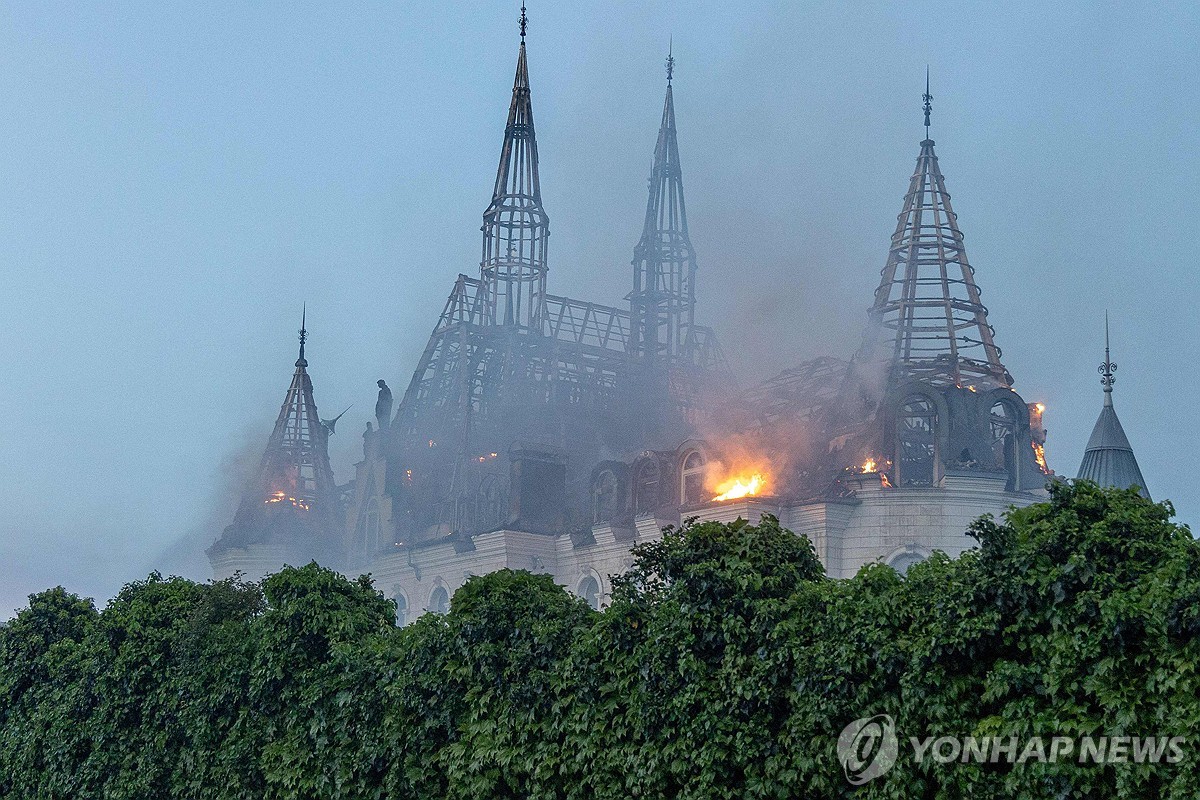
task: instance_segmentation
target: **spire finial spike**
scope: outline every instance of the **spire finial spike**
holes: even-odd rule
[[[673,76],[674,63],[673,52],[673,36],[669,38],[669,47],[668,56],[666,60],[666,66],[668,85],[671,85]]]
[[[302,306],[302,326],[299,332],[299,336],[300,346],[298,362],[302,362],[305,361],[305,354],[304,350],[307,337],[306,322],[306,302]]]
[[[525,4],[523,1],[521,8],[521,16],[519,21],[520,27],[520,36],[523,44],[526,36],[527,22],[527,17]]]
[[[1105,395],[1104,406],[1112,406],[1112,401],[1111,397],[1112,389],[1115,379],[1114,374],[1118,366],[1111,361],[1110,353],[1109,326],[1108,312],[1106,309],[1105,316],[1105,361],[1099,366],[1098,370],[1101,375],[1101,383],[1104,388]]]
[[[928,139],[929,135],[931,108],[931,101],[933,97],[930,92],[930,76],[929,67],[927,64],[926,77],[926,87],[923,96],[924,125],[926,129],[926,139]]]
[[[1106,308],[1105,317],[1105,325],[1106,361],[1110,360],[1109,357],[1110,346],[1109,323],[1109,314]]]

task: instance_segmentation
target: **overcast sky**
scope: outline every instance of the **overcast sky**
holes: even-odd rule
[[[238,468],[260,455],[292,373],[301,303],[308,302],[310,375],[326,416],[355,403],[330,446],[339,480],[349,480],[380,376],[400,394],[457,274],[478,272],[481,220],[496,169],[516,54],[518,2],[351,5],[304,11],[291,4],[6,4],[0,11],[0,449],[0,619],[38,590],[59,584],[102,601],[154,567],[207,579],[201,551],[231,519]],[[847,357],[857,346],[922,136],[920,105],[926,63],[933,73],[933,137],[1005,363],[1025,399],[1047,403],[1048,459],[1057,473],[1074,475],[1101,403],[1104,309],[1111,312],[1117,407],[1155,499],[1171,498],[1184,522],[1197,521],[1197,232],[1200,16],[1192,4],[724,2],[530,3],[529,54],[545,206],[552,221],[550,291],[617,305],[627,294],[664,86],[663,57],[673,35],[677,116],[691,229],[699,261],[699,318],[715,327],[741,376],[750,381],[820,353]]]

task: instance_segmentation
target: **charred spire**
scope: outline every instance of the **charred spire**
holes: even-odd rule
[[[290,385],[255,476],[244,492],[234,520],[214,547],[214,551],[260,544],[285,545],[312,558],[327,552],[339,529],[339,508],[335,483],[328,456],[326,427],[319,418],[305,354],[307,337],[306,312],[302,317],[299,353]]]
[[[689,358],[693,344],[688,337],[693,327],[696,261],[688,230],[673,100],[673,74],[676,63],[670,50],[666,62],[667,84],[662,117],[649,179],[649,193],[642,235],[634,251],[634,287],[628,298],[631,304],[634,353],[646,359],[669,358]]]
[[[488,323],[515,326],[541,331],[547,272],[546,254],[548,235],[548,218],[542,206],[538,168],[538,157],[525,45],[526,15],[522,7],[521,38],[512,95],[500,160],[491,202],[484,214],[481,276],[488,289]]]
[[[1012,378],[1001,362],[1001,351],[996,345],[964,243],[934,148],[934,141],[926,137],[921,147],[873,304],[869,312],[870,326],[863,356],[888,360],[890,379],[917,378],[944,385],[1011,386]],[[927,87],[923,99],[927,125],[932,97]]]

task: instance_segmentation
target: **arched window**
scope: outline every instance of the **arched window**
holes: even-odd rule
[[[616,476],[613,471],[605,469],[598,475],[593,488],[593,523],[610,522],[616,516],[618,496],[618,485]]]
[[[1007,488],[1011,490],[1015,486],[1016,470],[1016,450],[1015,443],[1016,415],[1013,408],[1007,403],[1001,401],[993,404],[989,415],[992,446],[995,463],[1003,466],[1009,479]]]
[[[932,486],[935,480],[936,466],[936,410],[929,398],[914,396],[903,404],[898,422],[898,441],[899,481],[901,486]]]
[[[578,596],[585,600],[592,609],[600,610],[600,587],[598,582],[594,576],[588,575],[579,583],[577,592]]]
[[[1012,410],[1008,404],[1003,402],[995,402],[992,407],[990,413],[990,422],[991,438],[994,443],[1002,441],[1006,435],[1012,434],[1015,422]]]
[[[365,555],[369,556],[378,552],[381,548],[380,536],[381,528],[381,517],[378,497],[372,497],[367,501],[363,524],[363,545]]]
[[[906,574],[907,570],[915,564],[923,560],[922,556],[919,553],[910,551],[900,553],[892,558],[888,563],[894,570],[902,575]]]
[[[449,598],[449,594],[446,588],[442,586],[437,586],[431,594],[428,609],[431,613],[444,614],[448,613],[450,603]]]
[[[396,625],[401,628],[408,623],[408,603],[407,599],[403,593],[399,592],[395,595],[396,615]]]
[[[638,470],[635,488],[635,512],[642,513],[653,511],[659,507],[659,491],[661,475],[661,470],[656,459],[651,458],[643,462]]]
[[[680,495],[682,504],[687,505],[692,505],[702,502],[705,498],[704,488],[705,468],[706,461],[704,455],[698,451],[690,451],[684,458],[681,465]]]

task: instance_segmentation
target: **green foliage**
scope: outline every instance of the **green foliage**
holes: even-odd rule
[[[1054,485],[1047,501],[971,527],[979,546],[955,559],[938,554],[901,575],[871,564],[850,580],[826,579],[810,544],[767,517],[758,524],[689,523],[635,549],[635,567],[616,579],[612,605],[597,614],[545,576],[506,570],[466,581],[445,616],[427,614],[401,630],[393,625],[394,607],[364,578],[352,581],[314,564],[269,576],[260,586],[233,581],[204,584],[156,575],[128,586],[101,611],[60,588],[41,593],[0,634],[0,796],[18,798],[836,798],[1196,797],[1200,771],[1191,740],[1179,764],[937,763],[902,756],[889,774],[859,789],[847,783],[836,755],[836,738],[848,721],[878,713],[893,715],[901,736],[1191,735],[1200,729],[1200,548],[1185,527],[1172,524],[1170,505],[1081,482]]]

